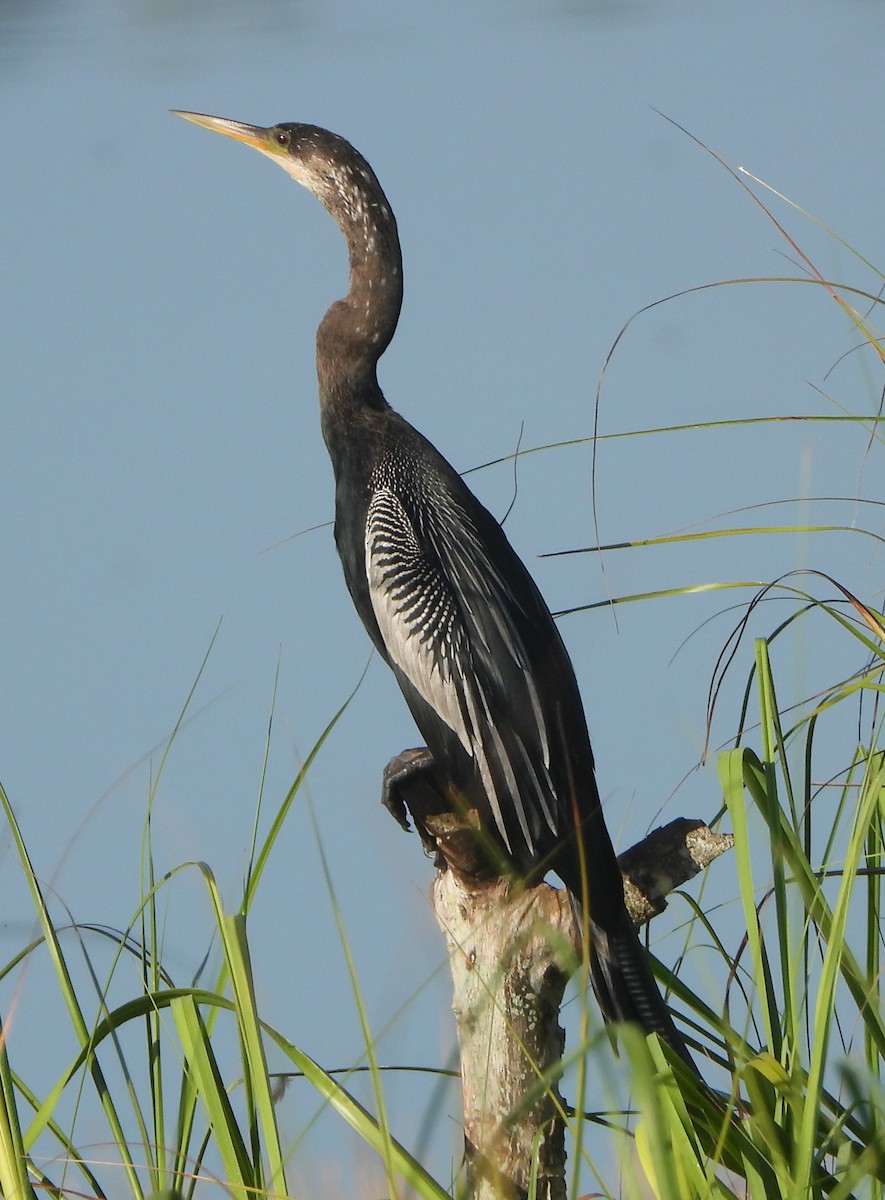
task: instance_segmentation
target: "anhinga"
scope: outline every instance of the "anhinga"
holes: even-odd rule
[[[664,1037],[687,1063],[693,1062],[660,994],[624,903],[622,879],[600,805],[584,710],[570,659],[542,596],[499,525],[435,448],[385,402],[375,370],[396,329],[403,293],[401,253],[394,214],[370,165],[346,140],[319,127],[292,122],[265,128],[183,111],[184,118],[259,149],[317,197],[340,226],[349,250],[350,290],[327,311],[317,332],[317,361],[322,429],[336,481],[335,538],[353,603],[378,651],[391,668],[437,766],[521,878],[532,879],[552,868],[589,915],[592,985],[608,1019],[633,1022]]]

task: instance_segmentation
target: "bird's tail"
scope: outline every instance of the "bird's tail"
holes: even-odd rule
[[[700,1073],[681,1035],[677,1029],[652,973],[647,954],[625,909],[622,919],[618,919],[612,927],[604,929],[590,920],[590,972],[593,989],[604,1016],[610,1021],[636,1023],[647,1032],[659,1034],[695,1073]]]

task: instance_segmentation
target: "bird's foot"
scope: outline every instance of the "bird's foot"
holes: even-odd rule
[[[382,804],[404,830],[411,831],[409,816],[413,820],[426,853],[436,860],[439,850],[436,837],[429,832],[424,820],[433,815],[449,811],[451,807],[446,786],[440,782],[432,753],[425,747],[406,750],[391,760],[384,769],[382,787]]]

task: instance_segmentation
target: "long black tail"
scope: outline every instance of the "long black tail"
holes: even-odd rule
[[[700,1073],[662,997],[651,970],[647,954],[625,909],[622,918],[606,930],[590,921],[590,970],[593,989],[603,1014],[608,1020],[635,1023],[646,1031],[659,1034],[696,1074]]]

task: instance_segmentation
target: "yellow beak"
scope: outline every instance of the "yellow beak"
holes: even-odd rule
[[[224,118],[179,110],[171,110],[173,115],[177,115],[197,125],[235,139],[266,153],[274,154],[274,144],[267,138],[268,128],[255,126]]]

